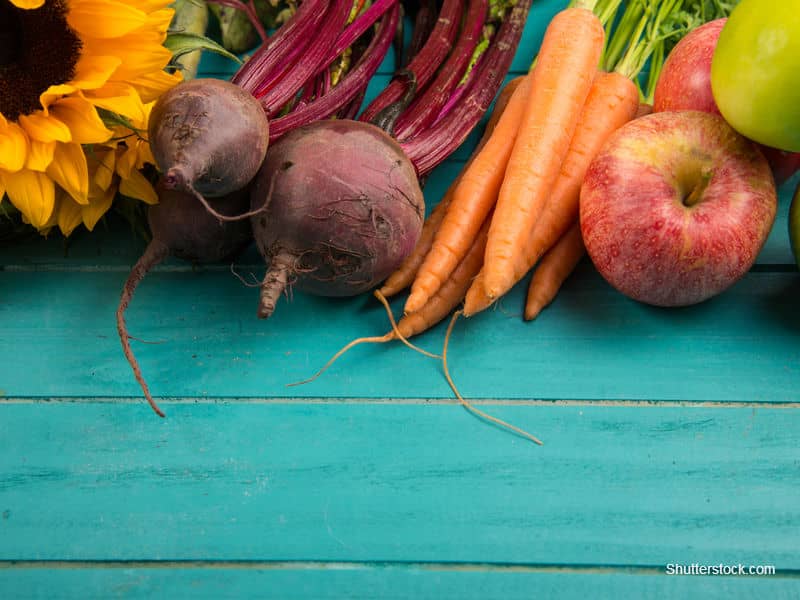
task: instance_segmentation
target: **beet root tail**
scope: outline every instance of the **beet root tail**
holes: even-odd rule
[[[165,416],[153,398],[145,381],[138,363],[133,352],[130,342],[130,337],[125,320],[125,312],[138,285],[147,273],[156,265],[165,259],[169,254],[169,248],[163,243],[155,239],[150,242],[142,255],[132,269],[124,285],[116,314],[117,328],[124,354],[132,369],[135,377],[143,391],[144,395],[154,412],[161,417]]]
[[[274,312],[279,297],[283,294],[286,289],[295,259],[294,255],[284,252],[279,252],[272,259],[270,267],[265,276],[260,288],[260,300],[257,316],[261,319],[269,318]]]

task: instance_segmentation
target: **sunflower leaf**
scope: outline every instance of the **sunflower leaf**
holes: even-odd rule
[[[243,62],[235,55],[216,42],[204,36],[200,35],[182,32],[169,33],[164,43],[165,47],[171,51],[173,55],[173,62],[179,57],[197,50],[208,50],[214,52],[241,64]]]

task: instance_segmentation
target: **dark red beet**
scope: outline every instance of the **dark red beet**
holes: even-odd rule
[[[160,202],[148,208],[148,220],[153,236],[143,254],[134,266],[124,285],[116,315],[117,327],[124,353],[150,405],[159,416],[165,416],[153,399],[132,350],[124,315],[136,288],[147,273],[155,266],[171,255],[194,263],[212,263],[232,258],[252,241],[252,232],[249,221],[243,220],[223,222],[207,212],[191,193],[165,189],[161,183],[157,188]],[[249,204],[249,187],[212,201],[214,208],[224,214],[236,215],[246,211]]]
[[[271,316],[278,298],[289,284],[309,293],[326,296],[352,296],[371,289],[386,278],[411,251],[419,238],[424,216],[424,201],[414,168],[398,144],[380,128],[367,123],[344,120],[324,120],[299,127],[273,143],[254,182],[251,197],[251,209],[266,207],[263,213],[252,217],[254,238],[269,267],[261,287],[260,318]]]
[[[185,81],[171,88],[158,99],[150,115],[148,131],[150,146],[166,188],[187,191],[206,198],[220,197],[246,187],[259,169],[265,155],[269,138],[268,120],[258,101],[240,87],[224,80],[199,78]]]

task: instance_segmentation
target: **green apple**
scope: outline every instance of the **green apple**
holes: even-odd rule
[[[793,251],[796,262],[800,268],[800,181],[798,185],[793,197],[789,213],[789,234],[791,246]]]
[[[800,152],[800,22],[800,0],[741,0],[732,12],[722,30],[712,59],[711,72],[712,93],[720,111],[729,124],[746,137],[765,145],[792,152]]]

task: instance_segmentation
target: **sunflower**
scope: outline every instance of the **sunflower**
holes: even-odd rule
[[[57,225],[67,235],[82,222],[90,230],[110,207],[117,191],[149,203],[156,202],[155,192],[139,170],[153,159],[142,137],[152,101],[180,80],[180,74],[168,74],[164,69],[173,56],[163,45],[173,14],[169,0],[0,0],[0,202],[5,195],[31,225],[44,232]]]

